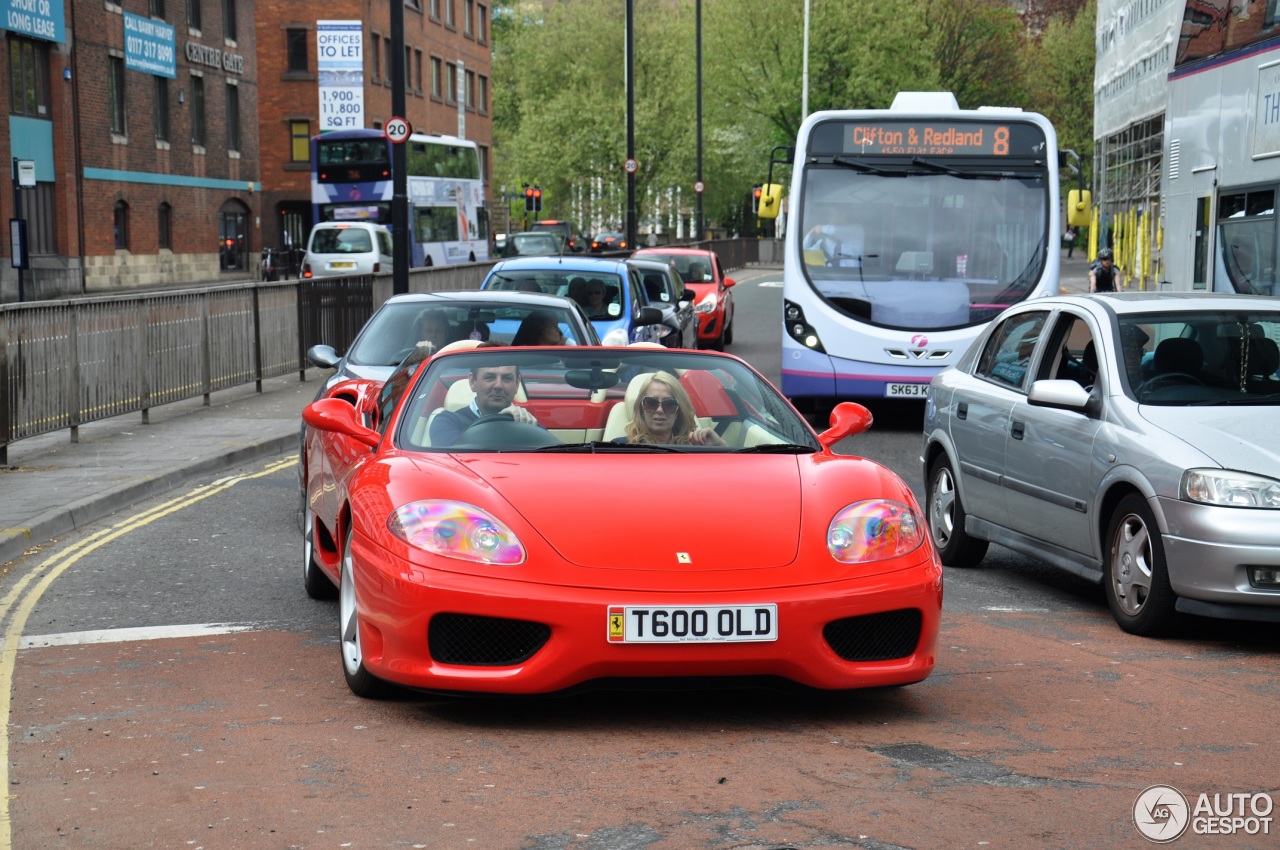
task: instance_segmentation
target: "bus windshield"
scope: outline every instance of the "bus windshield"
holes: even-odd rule
[[[1005,307],[1025,298],[1038,282],[1045,263],[1050,194],[1044,169],[992,171],[989,165],[930,158],[883,160],[835,157],[834,162],[809,168],[799,220],[805,274],[814,290],[836,309],[853,318],[892,329],[940,329],[984,323]]]

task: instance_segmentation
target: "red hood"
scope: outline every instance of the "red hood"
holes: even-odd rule
[[[634,570],[679,570],[682,553],[688,556],[688,566],[700,570],[772,568],[792,563],[797,555],[801,513],[800,478],[796,456],[665,455],[661,454],[571,455],[558,454],[531,464],[526,457],[513,464],[511,455],[460,455],[455,458],[507,500],[566,560],[579,566]]]

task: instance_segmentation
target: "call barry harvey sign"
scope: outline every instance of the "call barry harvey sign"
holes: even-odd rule
[[[0,7],[5,11],[0,21],[0,28],[31,37],[60,43],[65,42],[64,10],[62,0],[0,0]]]

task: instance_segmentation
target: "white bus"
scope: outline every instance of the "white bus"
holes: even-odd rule
[[[489,260],[489,224],[476,142],[449,136],[412,134],[406,142],[407,190],[409,203],[410,261],[414,268]],[[314,221],[371,221],[391,227],[393,190],[392,169],[393,147],[381,129],[358,129],[323,133],[312,138],[312,192]]]
[[[1238,0],[1186,0],[1174,65],[1168,84],[1165,166],[1162,172],[1163,234],[1163,278],[1173,290],[1199,290],[1277,295],[1277,242],[1276,199],[1280,184],[1280,29],[1277,25],[1277,0],[1243,3]]]
[[[951,93],[900,93],[889,110],[830,111],[811,114],[801,125],[793,167],[783,275],[782,391],[799,404],[821,399],[923,397],[932,375],[955,362],[988,321],[1009,304],[1058,292],[1060,227],[1057,139],[1052,125],[1043,116],[1011,108],[960,109]]]

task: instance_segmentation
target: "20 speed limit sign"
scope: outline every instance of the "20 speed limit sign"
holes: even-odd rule
[[[402,143],[407,139],[410,134],[410,128],[405,119],[397,117],[393,117],[386,122],[384,130],[385,135],[394,143]]]
[[[638,163],[636,159],[632,158],[628,158],[624,163],[624,170],[629,174],[635,174],[638,169]]]

